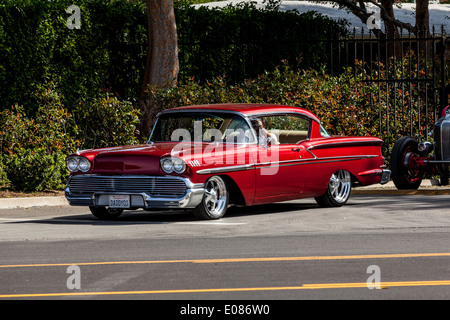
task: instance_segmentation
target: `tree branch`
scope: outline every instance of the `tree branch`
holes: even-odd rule
[[[417,35],[418,30],[416,26],[412,26],[411,24],[403,22],[392,17],[388,15],[386,8],[382,4],[377,2],[374,0],[319,0],[315,0],[315,2],[322,3],[333,3],[338,5],[340,9],[345,9],[349,11],[359,18],[365,25],[368,19],[373,13],[369,12],[364,2],[370,3],[379,8],[381,13],[381,17],[385,23],[393,24],[393,26],[401,28],[411,32]]]
[[[415,34],[417,34],[417,30],[416,26],[412,26],[411,24],[403,22],[392,17],[388,14],[386,9],[384,6],[377,2],[373,0],[365,0],[368,2],[378,7],[381,11],[381,17],[384,21],[389,23],[395,26],[406,30],[411,32]]]

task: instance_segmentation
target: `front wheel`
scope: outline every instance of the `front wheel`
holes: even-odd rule
[[[349,172],[344,170],[339,170],[331,176],[328,185],[326,192],[321,196],[315,198],[316,202],[323,207],[339,207],[344,205],[348,200],[350,196],[351,190],[351,176]]]
[[[217,176],[213,176],[206,181],[205,188],[205,193],[203,197],[202,202],[195,208],[193,212],[196,217],[200,219],[218,219],[222,217],[225,213],[227,209],[229,197],[226,183],[221,177]]]
[[[397,189],[417,189],[421,184],[423,176],[423,172],[417,164],[416,160],[419,156],[418,151],[418,144],[417,140],[411,137],[402,137],[396,141],[392,150],[390,163],[392,175],[392,179]]]
[[[123,209],[111,208],[107,208],[104,206],[98,207],[90,206],[89,208],[92,214],[97,218],[101,220],[114,220],[118,219],[121,214],[123,213]]]

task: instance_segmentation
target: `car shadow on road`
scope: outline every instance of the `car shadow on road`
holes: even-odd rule
[[[79,224],[100,225],[105,226],[110,225],[112,226],[136,224],[166,224],[184,222],[194,223],[197,222],[201,223],[207,221],[229,221],[237,218],[249,216],[258,216],[267,215],[312,209],[319,207],[314,202],[308,203],[282,202],[263,205],[248,206],[230,206],[227,211],[226,215],[219,220],[200,220],[193,216],[191,210],[160,210],[148,211],[140,209],[138,210],[126,210],[117,220],[100,220],[93,216],[87,208],[86,214],[81,213],[73,215],[62,215],[58,217],[37,219],[35,218],[25,219],[18,221],[10,221],[11,224],[33,223],[40,224]]]
[[[22,219],[7,222],[13,224],[27,223],[54,224],[73,224],[86,225],[112,226],[136,224],[161,224],[184,223],[197,223],[201,224],[207,222],[241,222],[242,218],[251,217],[258,217],[268,216],[273,214],[294,212],[298,214],[311,213],[309,210],[321,210],[313,199],[304,199],[291,201],[251,206],[230,206],[225,216],[218,220],[200,220],[194,217],[190,210],[162,210],[146,211],[141,209],[137,210],[127,210],[116,220],[100,220],[94,217],[90,212],[88,208],[79,208],[75,214],[70,214],[64,213],[64,207],[62,207],[60,216],[57,216],[58,212],[53,213],[54,217]],[[445,210],[448,208],[447,199],[424,196],[383,196],[382,201],[378,195],[356,195],[343,207],[363,207],[366,209],[372,207],[383,208],[384,211],[389,213],[402,208],[408,207],[408,210],[412,212],[427,210]],[[328,210],[336,210],[334,207]]]

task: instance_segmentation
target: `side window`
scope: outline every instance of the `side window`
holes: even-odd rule
[[[321,123],[320,128],[320,133],[322,137],[331,137],[331,136],[322,125]]]
[[[247,122],[240,116],[235,116],[230,122],[224,133],[223,138],[224,142],[241,143],[247,143],[251,141],[252,135],[249,127]]]
[[[311,120],[307,118],[299,116],[293,115],[277,115],[273,116],[262,117],[264,127],[268,132],[276,135],[278,140],[278,144],[294,144],[309,138],[309,133],[311,124]]]

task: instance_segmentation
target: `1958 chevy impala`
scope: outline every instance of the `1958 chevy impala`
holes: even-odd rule
[[[319,205],[327,207],[343,206],[349,198],[352,186],[385,183],[390,180],[390,171],[385,169],[381,148],[382,140],[372,137],[331,137],[322,126],[318,118],[310,112],[299,107],[263,104],[222,104],[180,107],[163,111],[158,116],[147,144],[80,151],[67,157],[66,162],[71,173],[65,192],[66,197],[72,206],[88,206],[95,217],[101,219],[115,219],[126,209],[192,209],[195,216],[202,219],[218,219],[224,215],[228,206],[232,204],[249,206],[309,197],[314,197]]]

